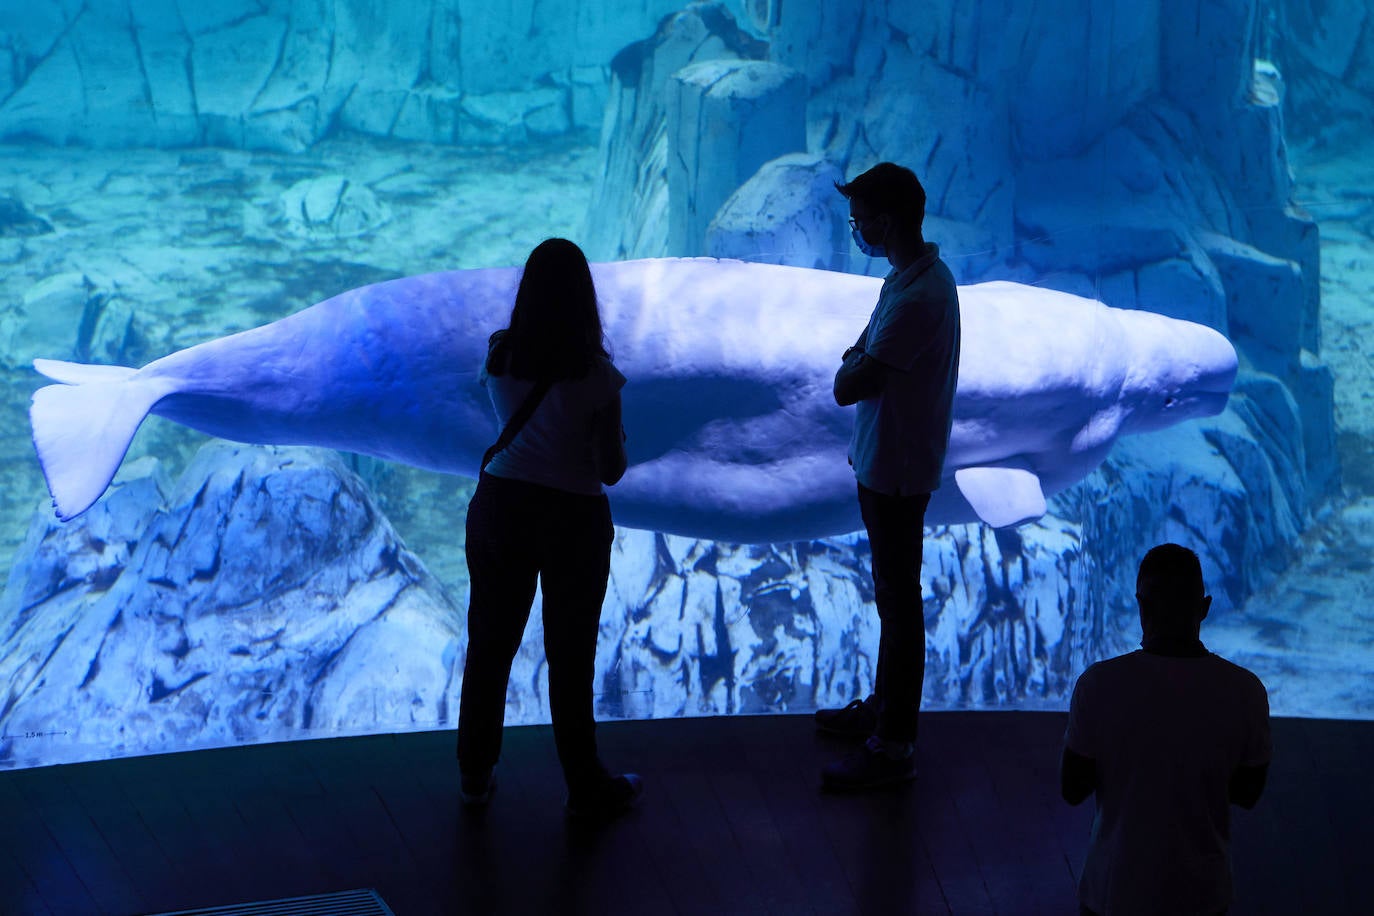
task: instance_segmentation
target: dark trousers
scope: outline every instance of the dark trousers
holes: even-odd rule
[[[543,596],[543,626],[553,730],[560,761],[570,789],[589,784],[606,775],[596,750],[593,704],[594,663],[601,608],[606,591],[614,532],[607,497],[582,495],[483,474],[467,511],[466,551],[471,587],[468,617],[468,645],[461,694],[456,755],[463,772],[478,773],[495,765],[500,755],[508,678],[528,620],[538,580]]]
[[[926,639],[920,579],[924,518],[930,499],[929,493],[906,496],[889,496],[858,485],[860,511],[869,539],[876,606],[880,619],[880,641],[874,691],[880,712],[876,732],[880,739],[896,742],[916,742],[925,663]]]

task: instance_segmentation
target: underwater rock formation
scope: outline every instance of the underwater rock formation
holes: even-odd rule
[[[851,243],[844,199],[835,193],[835,182],[844,180],[840,170],[821,156],[796,152],[769,161],[725,200],[706,229],[705,249],[708,256],[834,270],[847,263],[847,246]]]
[[[789,544],[741,546],[629,531],[617,539],[611,598],[625,609],[622,617],[604,616],[598,668],[601,714],[636,717],[800,711],[843,703],[871,692],[878,645],[878,628],[865,535]],[[929,530],[922,573],[929,641],[924,707],[967,708],[1014,702],[1031,707],[1061,703],[1074,677],[1073,661],[1095,652],[1089,633],[1073,630],[1080,547],[1078,531],[1054,518],[1006,533],[973,525]]]
[[[391,218],[388,209],[378,201],[371,190],[340,175],[330,175],[300,180],[284,193],[280,201],[280,221],[286,231],[295,235],[331,243],[340,239],[364,235]]]
[[[304,150],[336,128],[396,139],[441,143],[507,143],[599,127],[608,79],[605,61],[681,4],[679,0],[633,0],[606,5],[571,2],[495,4],[465,0],[420,0],[403,3],[337,3],[321,0],[263,3],[252,0],[219,0],[211,4],[181,0],[91,0],[75,5],[56,0],[37,0],[0,7],[0,77],[0,138],[24,136],[100,147],[210,145],[290,151]]]
[[[1302,404],[1308,487],[1319,498],[1339,480],[1331,455],[1330,373],[1320,362],[1317,234],[1315,224],[1290,204],[1292,185],[1282,134],[1280,77],[1268,63],[1256,63],[1255,2],[1231,0],[1198,10],[1186,3],[1101,5],[1071,0],[1042,4],[938,4],[933,8],[876,0],[855,4],[828,2],[775,8],[763,21],[767,60],[797,69],[808,78],[807,150],[851,174],[881,159],[917,164],[929,190],[930,237],[945,243],[945,255],[960,282],[999,278],[1048,285],[1126,308],[1144,308],[1210,325],[1229,334],[1260,369],[1277,375]],[[592,211],[593,238],[599,213],[659,223],[662,209],[639,205],[669,194],[669,212],[693,210],[693,201],[672,202],[673,185],[639,187],[634,205]],[[639,112],[665,108],[663,90],[651,83],[624,107]],[[607,151],[635,143],[623,126],[608,122]],[[692,127],[697,134],[730,129],[728,112],[706,125],[697,112]],[[851,249],[848,267],[853,272],[886,271]],[[702,254],[669,248],[637,251],[636,256]],[[1255,315],[1261,289],[1269,313]],[[638,238],[645,233],[620,225],[621,235]]]
[[[140,335],[133,306],[120,280],[96,271],[73,271],[50,276],[30,287],[19,302],[0,306],[0,364],[18,367],[29,365],[34,357],[52,348],[54,341],[70,341],[70,358],[105,363],[119,363],[139,359]]]
[[[669,81],[666,116],[668,159],[668,253],[700,254],[708,225],[729,196],[769,160],[805,149],[805,87],[799,73],[781,65],[757,61],[711,60],[692,64],[676,72]]]
[[[1000,277],[1062,289],[1122,307],[1150,310],[1207,324],[1229,334],[1248,367],[1273,378],[1297,413],[1280,428],[1295,441],[1279,441],[1257,416],[1240,414],[1241,434],[1260,447],[1253,483],[1263,494],[1274,476],[1294,475],[1283,510],[1270,518],[1268,563],[1284,564],[1309,509],[1339,486],[1330,374],[1321,357],[1316,224],[1291,204],[1292,184],[1281,127],[1282,76],[1258,55],[1264,30],[1257,27],[1258,4],[1249,0],[1216,3],[1100,4],[1069,0],[1032,4],[939,4],[917,7],[889,0],[846,3],[824,1],[805,7],[772,4],[749,8],[766,44],[765,58],[802,72],[808,80],[807,153],[850,175],[883,158],[916,165],[929,191],[927,228],[962,283]],[[757,210],[756,228],[734,203],[716,217],[730,226],[730,255],[750,259],[741,239],[785,236],[773,214]],[[796,178],[766,167],[745,183],[751,200],[783,199],[782,183]],[[845,245],[848,271],[881,273],[887,270]],[[633,109],[664,107],[659,97],[641,94]],[[674,190],[665,184],[641,188],[645,201]],[[632,204],[616,214],[649,212]],[[775,260],[776,251],[760,250],[760,260]],[[626,141],[604,138],[605,149]]]
[[[59,525],[39,511],[0,605],[0,768],[353,732],[451,727],[463,655],[460,613],[394,535],[353,476],[329,454],[305,449],[246,448],[217,443],[206,446],[174,486],[152,458],[129,465],[114,489],[76,522]],[[844,702],[871,690],[878,631],[864,534],[773,545],[734,545],[622,528],[616,538],[597,652],[595,691],[599,716],[659,716],[798,711]],[[929,638],[926,708],[1060,707],[1083,665],[1134,638],[1126,609],[1136,559],[1122,554],[1125,540],[1105,534],[1119,525],[1158,526],[1162,515],[1183,532],[1214,525],[1219,479],[1226,512],[1244,512],[1247,497],[1237,475],[1205,444],[1206,422],[1167,430],[1169,463],[1146,460],[1070,492],[1099,502],[1077,523],[1072,505],[1013,531],[971,525],[929,529],[922,572]],[[508,690],[508,723],[548,722],[547,676],[537,602]],[[1093,624],[1082,612],[1098,593],[1122,597],[1119,616]],[[1231,546],[1219,545],[1202,557],[1210,576]]]
[[[46,220],[32,213],[22,200],[9,196],[0,196],[0,237],[27,237],[50,234],[53,230],[52,225]]]
[[[1135,532],[1197,545],[1218,618],[1234,611],[1248,591],[1275,573],[1265,566],[1279,540],[1295,536],[1281,483],[1259,495],[1244,479],[1265,456],[1230,413],[1118,443],[1113,460],[1053,500],[1051,514],[1009,530],[973,525],[929,527],[924,542],[922,581],[928,639],[924,708],[1063,708],[1078,672],[1100,657],[1133,649],[1140,639],[1133,586],[1139,555]],[[843,703],[871,692],[879,636],[865,534],[772,545],[736,545],[623,529],[618,532],[598,652],[598,709],[601,715],[634,717],[799,711]],[[520,709],[537,709],[538,693],[522,688]]]
[[[589,257],[598,260],[615,260],[662,256],[669,253],[667,92],[671,76],[694,62],[713,60],[758,60],[766,54],[766,45],[740,27],[720,2],[692,2],[679,12],[664,18],[651,36],[625,46],[612,59],[610,87],[600,144],[601,172],[598,176],[581,242]]]
[[[1374,11],[1365,0],[1273,0],[1265,4],[1262,55],[1278,64],[1285,77],[1284,114],[1287,125],[1314,139],[1316,145],[1339,145],[1345,136],[1355,136],[1368,129],[1374,106]]]
[[[204,447],[174,486],[151,458],[130,466],[112,493],[77,524],[55,524],[45,511],[36,515],[0,603],[0,743],[0,767],[17,766],[364,731],[401,730],[450,725],[465,642],[460,616],[446,594],[398,538],[361,483],[331,453],[302,449],[244,448],[216,442]]]

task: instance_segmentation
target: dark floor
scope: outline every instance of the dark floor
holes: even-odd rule
[[[289,743],[0,773],[0,907],[4,914],[139,914],[359,888],[375,888],[398,916],[463,913],[750,914],[1075,914],[1074,878],[1086,841],[1090,804],[1071,810],[1057,796],[1056,766],[1064,716],[1050,713],[935,713],[924,716],[919,779],[908,787],[869,796],[837,797],[817,792],[817,769],[844,749],[813,734],[808,717],[748,717],[613,723],[600,729],[607,761],[643,773],[647,790],[640,809],[602,830],[576,827],[561,812],[563,793],[547,727],[509,729],[498,794],[485,817],[460,812],[449,732]],[[1374,914],[1374,797],[1367,766],[1374,752],[1374,723],[1278,719],[1269,791],[1254,812],[1234,811],[1235,914]]]

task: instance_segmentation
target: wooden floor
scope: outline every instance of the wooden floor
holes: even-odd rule
[[[640,809],[601,830],[578,827],[562,816],[563,791],[547,727],[509,729],[497,796],[486,815],[470,816],[459,808],[450,732],[287,743],[0,773],[0,912],[7,914],[142,914],[360,888],[375,888],[398,916],[465,913],[748,914],[1074,914],[1076,874],[1086,842],[1090,803],[1073,810],[1058,800],[1056,770],[1064,716],[1050,713],[933,713],[924,715],[919,780],[897,790],[853,798],[818,793],[817,769],[845,748],[814,734],[807,716],[606,723],[600,730],[604,757],[615,766],[643,773],[647,789]],[[1374,800],[1369,765],[1374,756],[1374,723],[1279,720],[1269,790],[1255,812],[1234,810],[1235,914],[1374,914]]]

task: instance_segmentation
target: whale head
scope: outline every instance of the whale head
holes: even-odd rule
[[[1225,409],[1237,373],[1238,363],[1236,350],[1225,336],[1210,327],[1149,312],[1127,312],[1125,325],[1131,352],[1130,369],[1123,380],[1119,403],[1129,411],[1122,424],[1122,433],[1138,433],[1158,430],[1191,419],[1216,415]]]

